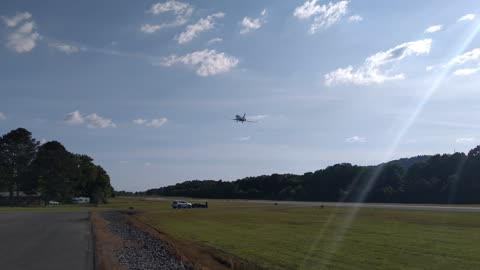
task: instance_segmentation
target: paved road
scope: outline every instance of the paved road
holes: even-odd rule
[[[63,270],[67,269],[72,270],[89,270],[93,269],[93,244],[88,216],[88,212],[22,212],[0,213],[0,268],[7,270],[30,270],[34,269]]]
[[[349,203],[315,202],[294,202],[291,201],[287,202],[278,202],[279,205],[299,206],[310,207],[317,207],[322,205],[330,207],[338,207],[361,208],[388,209],[408,210],[431,211],[454,212],[465,212],[480,213],[480,207],[476,206],[447,205],[419,205],[397,204],[386,204],[364,203]],[[265,203],[267,202],[253,201],[255,203]]]
[[[217,201],[249,203],[256,204],[266,204],[271,205],[275,203],[284,206],[307,207],[320,207],[321,205],[331,207],[365,208],[386,209],[411,210],[428,211],[458,212],[480,213],[480,206],[451,205],[424,205],[402,204],[388,204],[366,203],[351,203],[319,202],[288,201],[252,200],[218,200]],[[159,197],[152,197],[145,200],[160,201],[171,201],[174,199]],[[199,201],[208,201],[208,199],[199,199]]]

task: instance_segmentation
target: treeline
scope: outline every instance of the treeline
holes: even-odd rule
[[[346,163],[334,165],[318,171],[306,173],[302,175],[278,174],[249,177],[231,182],[208,180],[200,180],[188,181],[174,185],[146,191],[145,195],[182,196],[205,198],[254,199],[327,201],[366,202],[427,203],[480,203],[480,145],[470,151],[467,155],[460,153],[426,156],[421,156],[409,159],[403,159],[386,163],[376,166],[357,166]]]
[[[43,201],[47,202],[53,200],[64,202],[71,202],[72,197],[90,197],[93,203],[105,202],[113,193],[113,189],[110,183],[110,179],[106,171],[101,166],[93,164],[93,159],[85,155],[71,153],[60,143],[56,141],[47,142],[41,145],[38,140],[34,139],[29,131],[23,128],[18,128],[0,137],[0,191],[8,192],[9,202],[14,203],[21,192],[39,192]]]

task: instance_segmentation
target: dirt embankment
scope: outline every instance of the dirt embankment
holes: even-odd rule
[[[91,222],[92,224],[95,243],[95,269],[100,270],[127,270],[127,267],[122,265],[114,259],[113,254],[115,250],[128,246],[128,242],[124,241],[118,236],[114,234],[110,231],[108,222],[102,217],[100,212],[92,212],[91,217]]]
[[[128,221],[134,226],[149,233],[157,238],[170,244],[171,252],[184,261],[189,263],[195,270],[204,270],[208,269],[217,270],[266,270],[259,266],[242,259],[236,256],[227,253],[221,250],[193,241],[177,238],[156,229],[146,223],[135,213],[135,212],[128,213]]]
[[[92,221],[96,238],[96,261],[97,269],[103,270],[112,269],[116,270],[131,269],[187,269],[204,270],[208,269],[217,270],[263,270],[258,266],[214,248],[192,241],[175,238],[156,229],[142,221],[133,210],[129,212],[114,212],[92,213]]]

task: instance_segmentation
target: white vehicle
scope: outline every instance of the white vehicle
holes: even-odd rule
[[[61,204],[57,201],[49,201],[49,203],[47,204],[52,205],[57,205]]]
[[[89,204],[90,202],[90,198],[88,197],[76,197],[72,198],[72,203],[77,204]]]
[[[185,208],[192,208],[192,204],[188,202],[184,201],[173,201],[172,206],[172,208],[176,209]]]

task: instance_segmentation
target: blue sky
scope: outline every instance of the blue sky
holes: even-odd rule
[[[407,156],[468,150],[480,143],[478,116],[480,108],[480,39],[480,9],[474,1],[303,1],[172,1],[7,1],[0,2],[0,130],[2,134],[18,127],[28,128],[38,140],[59,140],[71,151],[89,155],[107,170],[116,189],[133,191],[162,186],[190,179],[216,179],[233,180],[247,176],[276,173],[303,173],[341,162],[368,165]],[[242,124],[231,121],[235,114],[243,114],[259,123]]]

